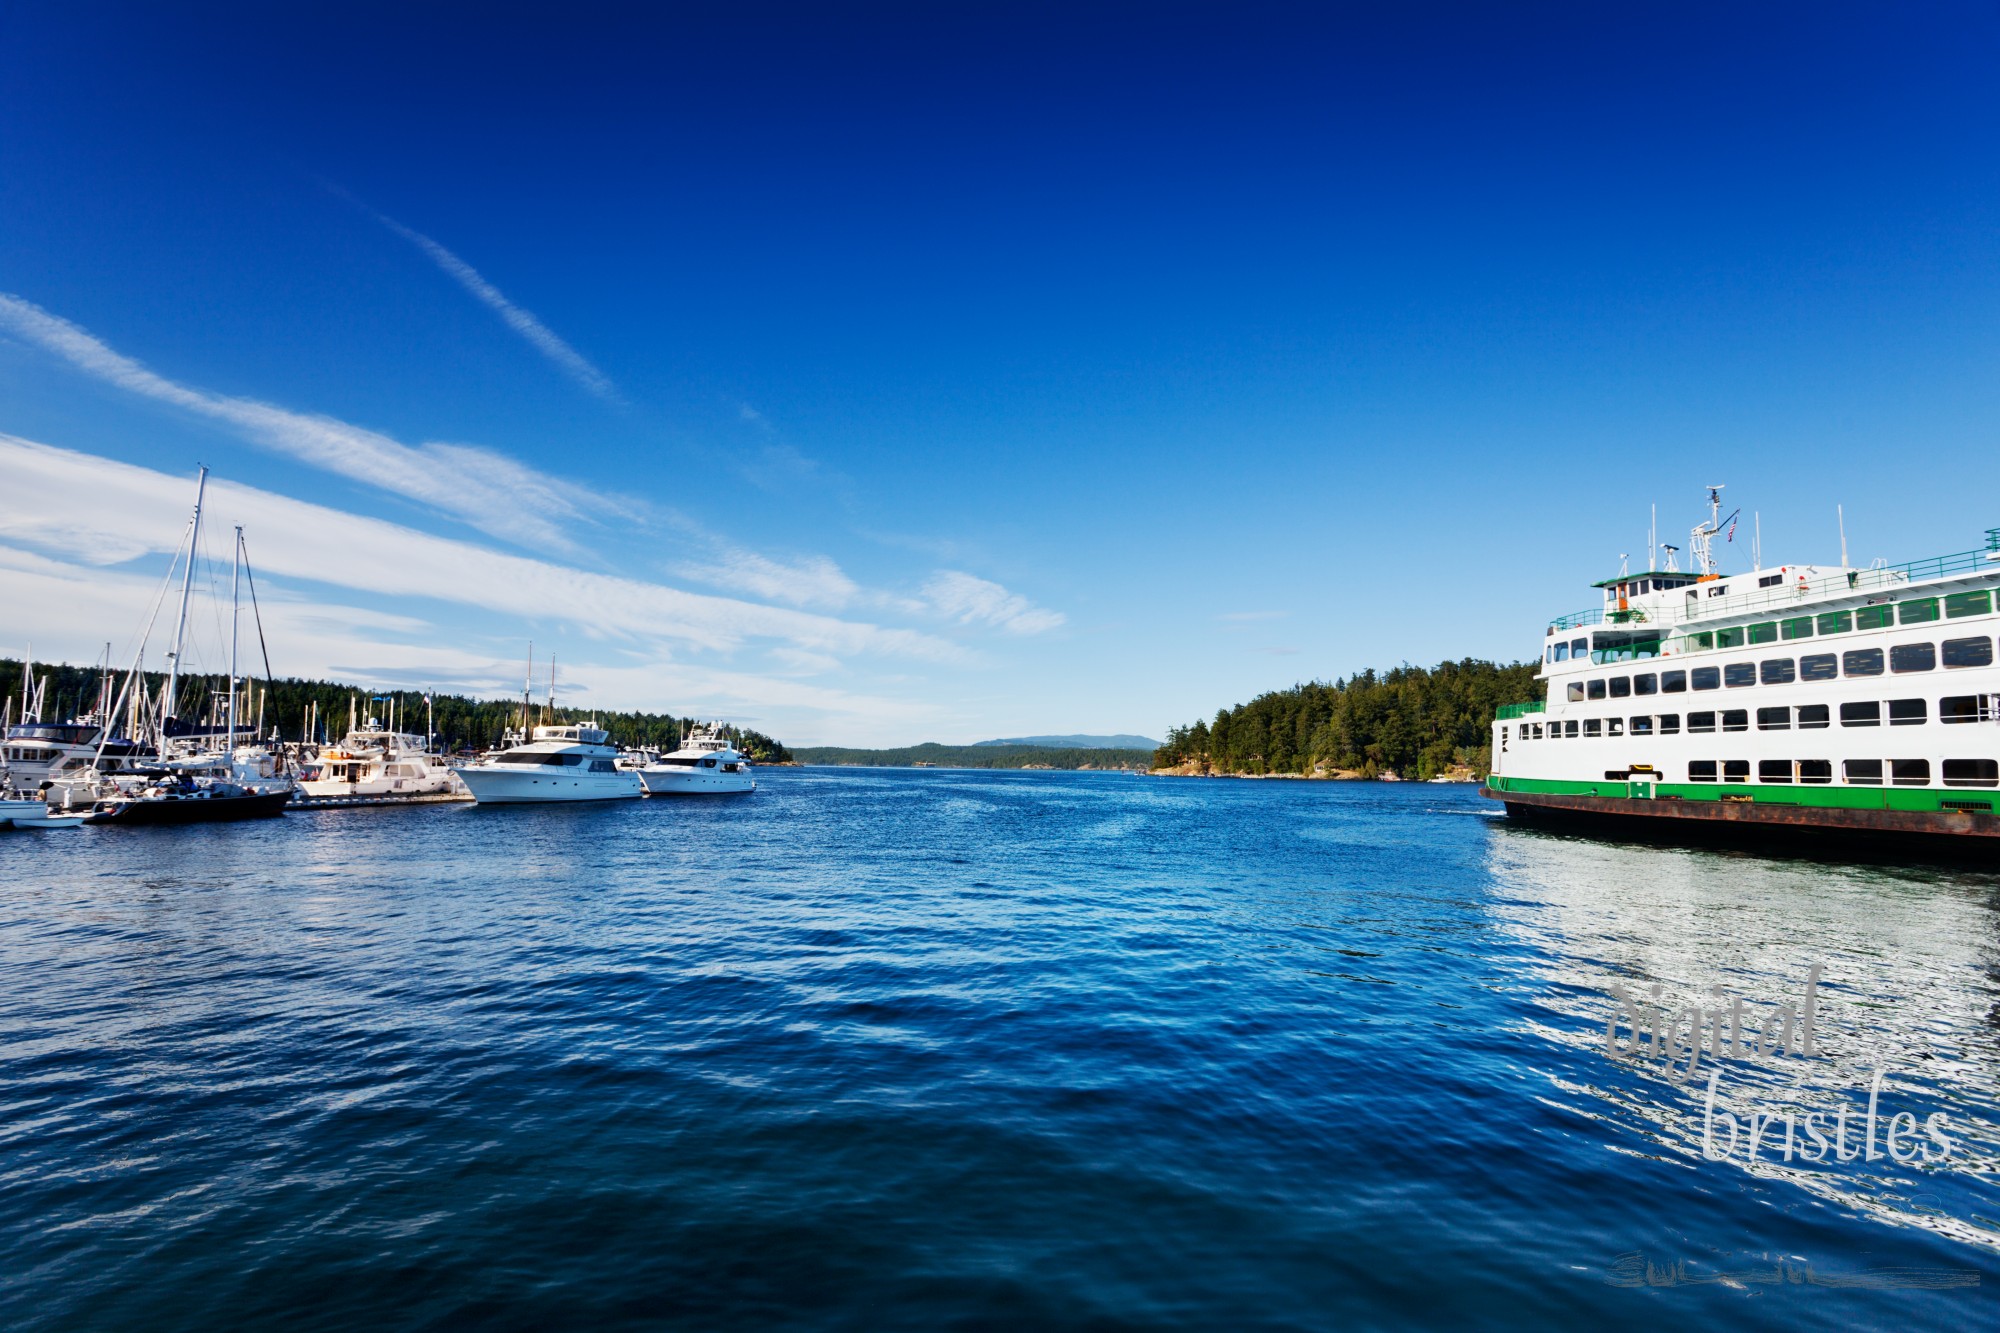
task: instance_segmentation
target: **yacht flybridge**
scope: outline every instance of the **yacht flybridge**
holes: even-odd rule
[[[1995,637],[2000,630],[2000,529],[1988,529],[1985,548],[1893,566],[1787,564],[1724,576],[1717,570],[1711,545],[1724,524],[1715,487],[1708,522],[1693,531],[1693,571],[1679,571],[1671,546],[1663,567],[1604,580],[1601,606],[1556,619],[1545,630],[1539,675],[1542,697],[1499,709],[1491,731],[1491,774],[1484,789],[1513,816],[1626,827],[1793,828],[1958,839],[2000,837],[2000,680]]]
[[[608,733],[590,724],[540,725],[532,729],[532,739],[491,754],[474,763],[453,766],[452,770],[480,804],[584,801],[640,797],[642,784],[635,771],[617,766],[618,751],[609,742]]]

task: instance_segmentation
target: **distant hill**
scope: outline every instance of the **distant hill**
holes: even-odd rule
[[[929,766],[951,768],[1097,770],[1120,769],[1144,772],[1151,766],[1154,751],[1129,748],[1089,748],[1000,744],[948,747],[933,742],[915,746],[884,750],[866,750],[837,747],[800,747],[791,752],[801,764],[885,767]]]
[[[988,740],[974,743],[980,747],[1021,746],[1061,749],[1118,749],[1151,750],[1160,748],[1161,742],[1137,735],[1098,735],[1076,734],[1072,735],[1044,735]]]

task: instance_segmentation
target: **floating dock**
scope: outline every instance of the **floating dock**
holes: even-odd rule
[[[397,807],[418,805],[471,803],[474,798],[468,793],[436,793],[404,796],[389,795],[379,796],[318,796],[296,795],[285,808],[289,810],[309,810],[370,807]]]

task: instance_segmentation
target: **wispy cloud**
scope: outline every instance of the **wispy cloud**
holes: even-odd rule
[[[837,657],[870,654],[938,662],[963,662],[969,655],[957,645],[927,633],[686,591],[670,586],[572,568],[212,479],[209,506],[218,525],[240,523],[247,527],[260,568],[273,575],[370,593],[467,606],[518,618],[562,622],[588,634],[651,647],[670,643],[726,652],[754,639]],[[104,544],[124,555],[135,541],[150,541],[152,552],[169,550],[182,529],[189,480],[0,434],[0,473],[8,484],[0,506],[0,535],[43,547],[58,537],[62,555]],[[54,534],[38,516],[66,509],[77,517]],[[87,507],[74,503],[79,494],[91,497]]]
[[[497,313],[502,320],[534,348],[587,391],[609,402],[622,401],[611,380],[530,312],[517,305],[474,268],[434,239],[380,212],[369,210],[383,225],[412,244],[471,295]]]
[[[1027,635],[1040,633],[1061,626],[1067,620],[1061,613],[1035,606],[1026,598],[1011,592],[1001,585],[960,571],[938,571],[923,587],[924,598],[936,612],[961,624],[988,624],[1014,634]]]
[[[624,508],[584,487],[542,474],[500,454],[473,446],[432,442],[414,448],[381,433],[325,415],[295,411],[252,399],[214,394],[169,380],[136,360],[119,353],[82,328],[18,296],[0,293],[0,328],[61,357],[80,370],[123,390],[224,423],[251,441],[315,467],[416,500],[490,534],[529,544],[571,549],[560,524]]]
[[[689,580],[795,606],[839,610],[851,603],[861,589],[829,557],[811,556],[787,563],[739,548],[725,547],[713,562],[685,563],[675,566],[671,572]]]

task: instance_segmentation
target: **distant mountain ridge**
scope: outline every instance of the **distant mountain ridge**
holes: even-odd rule
[[[1030,746],[1061,749],[1123,749],[1150,750],[1160,748],[1162,742],[1141,736],[1127,734],[1109,735],[1072,734],[1068,735],[1043,735],[987,740],[974,743],[975,746]]]

